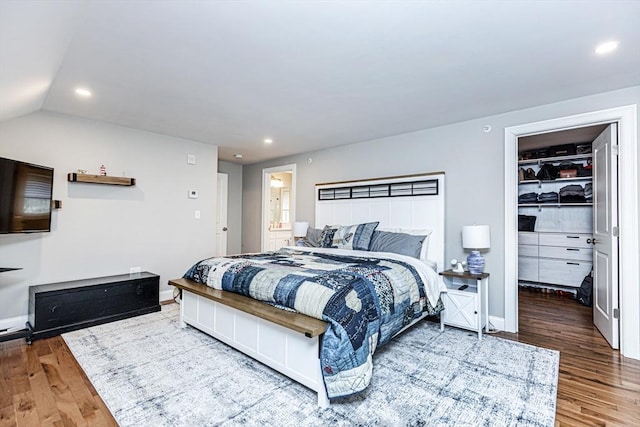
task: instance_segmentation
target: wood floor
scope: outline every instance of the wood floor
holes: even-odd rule
[[[581,306],[570,298],[526,290],[520,290],[520,334],[497,333],[502,337],[561,351],[556,421],[556,425],[565,426],[591,425],[596,426],[640,426],[640,362],[622,358],[617,351],[613,351],[592,325],[590,308]],[[61,338],[56,337],[36,341],[30,346],[20,339],[0,344],[0,426],[116,426],[117,424]]]
[[[544,293],[532,290],[520,289],[519,294],[519,334],[500,333],[495,335],[514,340],[560,351],[560,368],[556,412],[556,426],[640,426],[640,362],[620,356],[620,352],[612,350],[606,341],[592,324],[592,309],[580,305],[570,297]]]

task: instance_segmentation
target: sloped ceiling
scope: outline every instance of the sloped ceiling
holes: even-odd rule
[[[41,109],[80,116],[218,145],[221,159],[238,162],[231,155],[241,153],[245,163],[378,138],[640,84],[640,1],[548,1],[345,2],[259,1],[231,2],[201,1],[1,1],[0,6],[0,121]],[[612,39],[621,41],[619,50],[607,56],[594,55],[595,44]],[[80,85],[94,92],[90,99],[80,99],[72,92]],[[275,141],[268,147],[262,142],[267,136]]]

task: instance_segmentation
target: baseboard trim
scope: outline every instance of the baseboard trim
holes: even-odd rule
[[[159,300],[161,303],[166,302],[171,302],[174,300],[173,296],[173,292],[174,288],[172,287],[171,289],[165,290],[160,291],[159,296]]]
[[[489,316],[489,321],[491,325],[491,329],[494,329],[500,331],[504,331],[505,320],[504,317]]]
[[[25,325],[28,320],[28,315],[24,315],[22,316],[14,317],[12,318],[0,319],[0,331],[6,330],[12,328],[24,329]]]

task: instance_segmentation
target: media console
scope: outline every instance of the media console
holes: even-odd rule
[[[29,321],[32,331],[27,341],[54,336],[70,331],[153,312],[160,311],[159,298],[159,275],[147,272],[128,274],[32,286],[29,287]]]

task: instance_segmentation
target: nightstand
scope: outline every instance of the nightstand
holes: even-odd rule
[[[444,281],[448,289],[447,293],[443,295],[443,302],[445,309],[442,314],[444,324],[471,330],[477,331],[479,340],[481,339],[483,326],[489,328],[488,297],[489,273],[476,274],[472,274],[468,272],[458,273],[451,270],[447,270],[439,273],[444,277]]]

